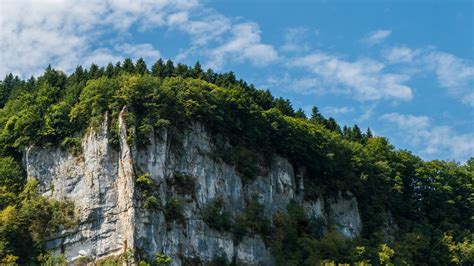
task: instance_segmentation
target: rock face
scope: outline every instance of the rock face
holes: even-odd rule
[[[279,211],[285,211],[291,199],[302,204],[308,215],[326,222],[332,221],[340,233],[351,238],[357,236],[362,228],[356,199],[349,192],[330,198],[321,198],[313,202],[303,201],[304,188],[301,182],[296,182],[294,168],[285,158],[275,157],[266,175],[246,184],[233,167],[212,156],[215,149],[213,140],[200,124],[194,124],[188,132],[182,135],[179,150],[172,145],[170,132],[165,130],[151,138],[147,147],[137,149],[134,144],[127,140],[127,130],[121,114],[119,120],[120,151],[112,148],[106,121],[99,129],[91,129],[82,140],[83,153],[78,157],[58,148],[41,148],[31,147],[25,151],[24,162],[29,177],[39,179],[41,192],[46,196],[74,201],[80,223],[74,231],[65,231],[48,241],[46,246],[55,253],[63,252],[70,261],[83,257],[97,259],[120,254],[130,249],[149,256],[161,252],[171,257],[174,265],[203,263],[222,257],[247,265],[274,265],[272,255],[260,236],[247,236],[238,242],[234,241],[232,234],[215,230],[209,227],[202,218],[202,208],[221,198],[225,209],[234,215],[244,210],[247,200],[255,199],[263,205],[265,214],[269,217]],[[159,200],[163,206],[173,199],[180,198],[183,203],[183,222],[168,220],[163,210],[152,211],[144,207],[139,190],[135,186],[136,175],[149,173],[154,182],[159,185]],[[176,173],[192,177],[192,190],[184,193],[171,181]]]

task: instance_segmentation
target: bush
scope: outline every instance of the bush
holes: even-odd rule
[[[224,148],[222,153],[217,152],[217,156],[220,156],[227,164],[234,165],[237,172],[240,176],[243,182],[246,183],[252,182],[254,180],[259,176],[263,174],[260,163],[263,165],[263,163],[260,159],[259,155],[255,152],[245,147],[241,146],[234,146],[230,148]]]
[[[236,215],[232,230],[237,241],[241,240],[242,236],[250,234],[258,234],[262,236],[264,240],[268,240],[271,235],[272,231],[272,226],[271,222],[269,218],[265,216],[264,211],[263,205],[258,202],[255,197],[247,202],[246,206],[243,212],[237,215]]]
[[[170,265],[172,261],[169,257],[162,253],[156,253],[155,257],[156,265],[159,266],[166,266]]]
[[[15,205],[10,205],[0,211],[0,258],[5,258],[9,255],[17,256],[20,264],[34,263],[37,256],[43,252],[42,241],[61,230],[71,228],[76,225],[76,217],[74,217],[74,205],[69,202],[56,200],[43,197],[38,195],[37,190],[38,182],[35,180],[29,180],[24,189],[19,196],[19,202]]]
[[[161,207],[161,203],[159,197],[159,185],[155,184],[151,177],[149,173],[144,174],[137,177],[135,182],[137,187],[140,192],[140,196],[143,202],[144,207],[149,210],[159,210]]]
[[[224,202],[222,198],[217,198],[209,203],[203,208],[202,213],[203,219],[209,227],[213,228],[219,231],[230,231],[232,227],[232,218],[230,213],[224,210]]]
[[[182,200],[178,198],[172,197],[167,202],[164,212],[167,221],[175,221],[180,224],[184,224],[185,220],[184,221],[183,209],[183,205]]]
[[[195,191],[195,182],[196,178],[194,176],[184,173],[175,172],[173,176],[170,181],[170,186],[172,186],[178,195],[194,195]]]
[[[79,137],[67,137],[60,143],[61,147],[66,149],[74,155],[76,156],[82,153],[82,139]]]

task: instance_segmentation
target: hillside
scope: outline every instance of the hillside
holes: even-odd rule
[[[149,69],[141,58],[135,63],[128,59],[121,63],[101,67],[94,65],[87,69],[79,67],[70,76],[49,67],[42,76],[25,80],[8,75],[0,84],[0,257],[4,262],[35,263],[70,261],[118,260],[140,261],[180,264],[319,265],[324,259],[344,263],[358,263],[408,265],[474,264],[473,232],[474,158],[463,164],[447,161],[424,161],[408,151],[395,149],[387,139],[355,126],[341,128],[333,118],[324,118],[315,106],[309,119],[302,110],[294,110],[288,100],[273,97],[270,92],[257,89],[229,73],[218,74],[210,70],[204,71],[198,63],[193,67],[159,60]]]

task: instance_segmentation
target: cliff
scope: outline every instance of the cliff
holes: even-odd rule
[[[74,203],[79,222],[74,230],[64,231],[47,241],[47,248],[58,254],[63,252],[70,262],[83,257],[95,260],[121,254],[131,249],[145,257],[150,257],[159,252],[172,258],[172,265],[205,263],[221,257],[248,265],[271,265],[275,263],[270,251],[262,237],[256,234],[248,234],[237,239],[232,233],[210,227],[203,217],[203,210],[218,199],[223,203],[223,208],[234,217],[244,210],[248,201],[256,200],[262,207],[267,218],[278,212],[286,212],[288,203],[293,200],[303,206],[306,214],[323,222],[325,232],[329,226],[334,226],[344,237],[353,238],[360,234],[362,227],[356,198],[348,191],[325,198],[321,197],[314,201],[304,201],[303,176],[284,158],[274,156],[266,175],[245,183],[234,167],[212,156],[217,148],[213,139],[200,124],[195,124],[180,136],[181,144],[179,149],[170,144],[170,131],[164,130],[150,135],[149,145],[138,148],[126,135],[131,132],[125,125],[122,111],[119,117],[119,150],[112,147],[107,120],[98,129],[91,128],[82,139],[82,153],[75,155],[57,147],[43,148],[32,146],[26,150],[23,161],[29,178],[36,178],[40,183],[40,191],[43,195],[59,199],[69,199]],[[174,200],[179,200],[182,211],[182,221],[170,218],[163,208],[156,210],[145,207],[142,194],[135,181],[139,174],[149,174],[154,183],[160,204],[165,206]],[[187,191],[183,191],[176,179],[176,175],[188,177]]]

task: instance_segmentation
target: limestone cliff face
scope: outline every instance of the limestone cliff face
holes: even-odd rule
[[[362,226],[356,199],[349,193],[341,193],[330,198],[320,198],[313,202],[303,201],[304,190],[303,183],[291,164],[283,158],[275,157],[266,176],[258,178],[249,184],[244,184],[240,176],[233,167],[213,157],[214,143],[202,126],[194,124],[190,130],[182,136],[182,144],[179,150],[172,148],[169,132],[165,130],[150,139],[150,144],[138,150],[132,143],[128,144],[126,127],[121,114],[119,118],[120,151],[112,148],[106,121],[99,129],[91,129],[82,140],[83,153],[78,157],[58,148],[41,148],[31,147],[25,151],[24,160],[28,176],[39,179],[41,194],[55,198],[72,200],[75,204],[80,223],[75,230],[62,232],[47,242],[47,247],[57,253],[63,252],[70,261],[84,256],[96,259],[120,254],[129,249],[150,255],[160,252],[173,258],[173,266],[185,263],[204,263],[223,256],[246,265],[274,265],[271,254],[259,235],[247,236],[235,243],[231,233],[217,231],[209,227],[202,219],[202,209],[218,198],[223,199],[225,209],[236,215],[244,209],[246,201],[255,198],[264,206],[265,212],[269,217],[277,211],[286,211],[287,204],[293,199],[301,203],[308,215],[332,222],[341,233],[352,238],[360,233]],[[159,188],[159,196],[162,206],[177,195],[183,199],[184,222],[167,220],[163,211],[151,211],[144,208],[134,181],[137,174],[149,173]],[[194,177],[193,191],[188,195],[181,195],[170,179],[176,172]]]

